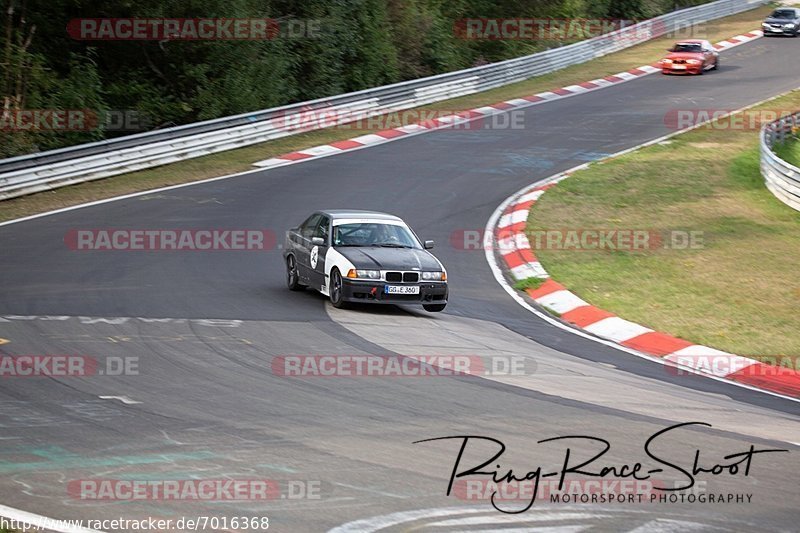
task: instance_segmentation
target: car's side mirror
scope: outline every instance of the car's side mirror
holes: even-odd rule
[[[320,246],[325,244],[325,240],[323,238],[319,237],[312,237],[311,242],[315,245]]]
[[[426,250],[433,249],[435,244],[433,240],[427,240],[425,241],[424,242],[424,247]]]

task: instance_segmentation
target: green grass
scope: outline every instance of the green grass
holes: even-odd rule
[[[521,291],[524,291],[528,289],[537,289],[547,280],[542,278],[529,278],[519,281],[514,284],[514,288]]]
[[[776,155],[785,161],[795,166],[800,167],[800,141],[796,138],[791,138],[781,143],[777,144],[774,148]]]
[[[0,221],[7,220],[100,199],[254,169],[251,163],[290,152],[349,138],[372,132],[368,130],[341,129],[327,129],[292,136],[243,148],[123,175],[0,202]],[[610,75],[656,61],[664,54],[664,48],[675,39],[667,37],[649,41],[641,45],[556,72],[485,92],[436,103],[422,108],[440,111],[456,111],[469,109]],[[699,28],[698,38],[706,38],[714,42],[759,28],[761,20],[773,9],[767,6],[707,23]]]
[[[673,230],[702,232],[695,248],[681,249],[660,247],[644,251],[599,251],[535,250],[538,258],[553,277],[590,303],[641,324],[694,342],[746,356],[800,355],[800,277],[796,276],[800,251],[800,214],[778,201],[764,186],[759,167],[758,131],[728,129],[723,122],[674,137],[669,141],[581,170],[546,193],[532,210],[527,231],[558,228],[645,229],[666,232]],[[769,109],[800,109],[800,91],[760,106]]]

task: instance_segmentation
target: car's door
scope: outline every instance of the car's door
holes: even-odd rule
[[[312,236],[323,215],[316,213],[312,215],[299,227],[294,244],[297,267],[300,280],[305,284],[310,284],[311,277],[310,256]]]
[[[310,285],[315,288],[322,290],[322,287],[327,286],[327,280],[325,277],[325,261],[328,249],[330,245],[331,226],[331,221],[329,217],[322,215],[312,235],[309,253],[309,263]]]

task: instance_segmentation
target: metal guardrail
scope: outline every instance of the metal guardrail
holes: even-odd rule
[[[674,12],[587,40],[523,57],[449,73],[270,109],[66,148],[0,160],[0,200],[162,165],[271,140],[316,128],[312,127],[296,128],[290,126],[306,113],[323,110],[336,116],[339,124],[393,111],[398,111],[488,90],[552,72],[624,49],[687,26],[742,12],[763,4],[766,0],[719,0],[715,2]]]
[[[796,210],[800,211],[800,168],[790,164],[777,156],[773,150],[776,144],[787,141],[792,142],[790,138],[796,138],[795,133],[800,125],[800,111],[792,115],[784,117],[768,124],[761,131],[760,151],[761,171],[767,187],[778,199]]]

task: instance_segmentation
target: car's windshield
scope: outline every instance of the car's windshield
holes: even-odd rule
[[[771,18],[784,19],[793,19],[795,16],[795,12],[791,10],[776,10],[771,14]]]
[[[700,44],[690,43],[679,43],[674,46],[672,51],[674,52],[697,53],[702,52],[702,48]]]
[[[372,246],[406,248],[420,248],[418,241],[406,227],[400,225],[371,222],[362,222],[342,224],[334,226],[333,233],[333,246],[356,246],[367,247]]]

